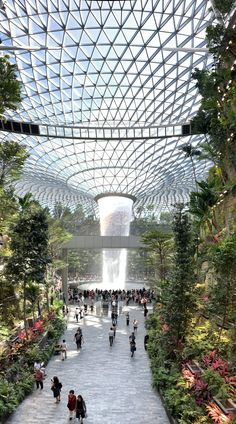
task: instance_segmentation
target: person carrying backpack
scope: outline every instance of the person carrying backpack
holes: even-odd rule
[[[60,401],[60,393],[62,388],[62,384],[59,380],[57,376],[54,376],[52,380],[51,379],[52,384],[51,389],[53,391],[53,395],[55,399],[56,397],[56,403],[59,403]]]

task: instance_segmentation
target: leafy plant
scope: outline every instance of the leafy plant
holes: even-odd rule
[[[226,383],[224,378],[220,376],[217,372],[212,369],[209,369],[205,370],[202,376],[203,380],[208,384],[208,387],[212,395],[217,397],[220,399],[224,400],[228,398],[229,396],[229,387]]]
[[[16,110],[21,100],[21,95],[20,93],[21,89],[21,85],[17,78],[16,71],[17,73],[17,68],[15,64],[11,64],[9,60],[9,56],[5,55],[0,58],[0,73],[1,77],[0,82],[0,116],[2,116],[6,110],[10,109],[12,110]]]
[[[174,234],[175,250],[173,269],[170,281],[163,288],[163,298],[165,299],[165,303],[163,307],[163,316],[164,320],[163,324],[167,324],[169,330],[164,332],[163,341],[169,345],[169,348],[179,349],[188,328],[194,308],[194,300],[193,291],[194,283],[192,267],[193,265],[193,254],[194,250],[191,235],[190,225],[187,214],[183,210],[183,206],[179,205],[174,216],[173,230]]]
[[[194,386],[192,388],[192,392],[195,398],[198,405],[202,405],[208,402],[212,398],[211,394],[209,390],[208,384],[204,381],[200,379],[197,379],[195,382]]]
[[[183,352],[183,356],[190,359],[201,359],[203,355],[207,354],[210,351],[212,351],[216,343],[218,335],[217,334],[212,327],[211,323],[209,321],[205,321],[204,324],[196,325],[195,321],[191,323],[191,327],[189,332],[186,338],[185,346]]]

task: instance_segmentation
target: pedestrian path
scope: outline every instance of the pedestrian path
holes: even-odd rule
[[[43,390],[36,390],[24,400],[17,410],[7,422],[7,424],[56,424],[68,423],[67,396],[70,389],[74,389],[76,394],[82,394],[87,404],[88,417],[84,420],[85,424],[168,424],[169,422],[158,395],[151,385],[151,377],[147,353],[145,352],[143,342],[145,333],[143,312],[139,306],[131,306],[123,308],[119,303],[119,313],[117,331],[115,341],[112,347],[109,346],[108,332],[111,325],[110,311],[102,310],[100,302],[97,302],[94,312],[80,320],[79,324],[83,331],[84,341],[81,351],[77,352],[75,343],[73,339],[78,325],[74,318],[75,307],[71,305],[68,323],[68,327],[64,336],[68,346],[68,358],[62,362],[59,356],[54,356],[50,361],[46,369],[47,374]],[[132,322],[134,318],[138,319],[139,323],[136,339],[137,350],[133,358],[130,357],[128,337],[132,330]],[[61,402],[57,405],[50,389],[52,376],[57,376],[62,383]],[[130,311],[130,326],[126,327],[125,310]]]

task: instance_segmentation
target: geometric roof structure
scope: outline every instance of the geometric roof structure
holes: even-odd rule
[[[95,196],[104,193],[123,193],[137,197],[137,205],[153,203],[158,211],[165,210],[177,202],[187,202],[190,191],[195,188],[191,161],[181,152],[180,147],[188,142],[195,146],[203,139],[202,135],[182,136],[181,125],[188,123],[199,108],[200,98],[191,75],[195,67],[202,69],[212,67],[213,59],[206,49],[205,29],[213,20],[210,0],[148,0],[120,1],[8,0],[5,9],[0,11],[0,37],[4,46],[8,46],[12,61],[16,63],[22,85],[23,100],[19,110],[6,113],[6,118],[39,125],[40,135],[12,134],[0,130],[0,139],[14,139],[27,146],[30,156],[26,163],[22,179],[16,184],[19,195],[31,191],[36,199],[50,208],[57,200],[74,208],[79,201],[90,212],[96,209]],[[198,162],[196,166],[196,176],[201,179],[205,177],[210,163]]]

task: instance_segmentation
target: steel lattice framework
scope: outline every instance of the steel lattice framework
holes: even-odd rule
[[[184,138],[177,132],[152,133],[150,128],[176,126],[187,123],[195,114],[200,101],[195,84],[191,77],[194,68],[209,68],[213,61],[206,48],[205,29],[213,19],[209,0],[147,0],[121,1],[49,0],[7,0],[6,9],[0,12],[2,44],[11,48],[12,60],[16,62],[22,84],[24,97],[20,110],[7,114],[7,118],[39,124],[42,136],[33,136],[0,132],[1,139],[14,138],[28,147],[30,155],[25,167],[23,178],[17,185],[18,193],[23,194],[30,190],[38,200],[51,206],[57,201],[74,206],[81,201],[90,212],[95,208],[94,196],[106,192],[130,194],[137,198],[137,205],[154,203],[159,210],[168,208],[173,203],[187,201],[189,193],[195,186],[190,158],[185,158],[179,147],[187,142],[197,146],[203,136],[189,136]],[[201,180],[206,174],[209,163],[199,162],[195,164],[197,177]]]

